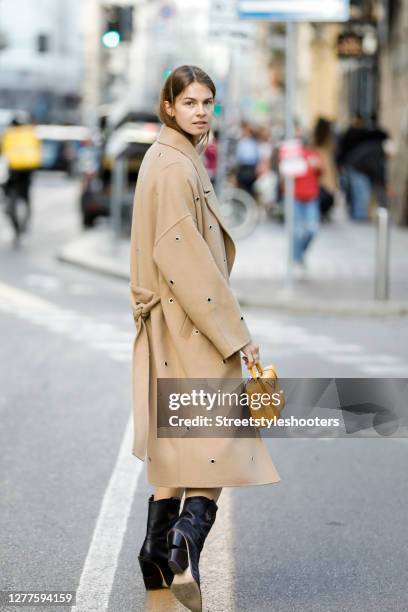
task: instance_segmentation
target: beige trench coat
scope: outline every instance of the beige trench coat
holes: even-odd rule
[[[251,438],[165,438],[157,436],[157,378],[242,378],[240,349],[250,341],[251,337],[238,303],[230,287],[229,278],[235,255],[235,245],[221,218],[215,193],[198,151],[180,132],[162,124],[158,138],[148,150],[141,165],[135,192],[132,222],[130,264],[130,292],[133,314],[137,329],[133,349],[132,379],[133,397],[134,441],[132,454],[145,461],[147,451],[147,477],[152,486],[207,487],[253,485],[280,482],[280,477],[258,432]]]

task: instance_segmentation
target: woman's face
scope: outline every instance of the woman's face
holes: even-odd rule
[[[170,103],[166,101],[165,104],[166,111],[170,116],[175,117],[177,124],[186,132],[197,138],[204,134],[210,129],[213,116],[214,106],[214,98],[210,89],[205,85],[197,82],[193,82],[176,97],[173,108]]]

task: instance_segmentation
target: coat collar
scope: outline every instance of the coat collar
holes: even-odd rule
[[[213,191],[212,185],[202,160],[197,150],[191,142],[182,134],[175,129],[164,124],[161,127],[157,140],[161,143],[172,147],[178,150],[185,155],[190,158],[198,173],[205,192]]]

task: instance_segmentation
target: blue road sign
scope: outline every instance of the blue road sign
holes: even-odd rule
[[[238,13],[241,19],[254,19],[285,22],[287,21],[306,22],[340,22],[349,20],[349,0],[237,0]]]

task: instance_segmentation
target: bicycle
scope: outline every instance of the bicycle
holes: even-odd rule
[[[228,185],[223,189],[220,198],[220,211],[225,220],[226,224],[234,239],[240,239],[249,235],[254,231],[259,219],[259,208],[254,198],[247,192],[240,188]]]

